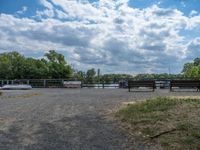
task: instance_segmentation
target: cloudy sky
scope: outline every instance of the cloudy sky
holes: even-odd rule
[[[185,62],[191,61],[195,58],[200,56],[200,0],[0,0],[0,53],[16,50],[26,56],[30,57],[41,58],[46,51],[51,50],[55,50],[60,53],[64,54],[69,64],[72,64],[74,68],[81,70],[86,70],[92,67],[96,68],[100,68],[103,73],[129,73],[133,74],[140,73],[168,73],[170,67],[171,73],[179,73]]]

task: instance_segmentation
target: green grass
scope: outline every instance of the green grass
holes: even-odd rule
[[[116,115],[123,123],[124,127],[127,126],[129,131],[133,137],[133,138],[146,143],[156,144],[160,146],[164,149],[200,149],[200,99],[190,98],[177,98],[163,97],[159,97],[140,102],[133,104],[129,104],[125,107],[119,110]]]

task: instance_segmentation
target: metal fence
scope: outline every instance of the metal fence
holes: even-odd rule
[[[34,88],[62,88],[67,87],[64,84],[65,81],[69,81],[68,80],[62,79],[23,79],[19,80],[0,80],[0,87],[2,87],[4,85],[22,84],[25,84],[30,85]],[[101,83],[92,83],[92,84],[81,82],[81,83],[80,87],[83,88],[119,88],[119,84],[115,84]]]
[[[63,81],[65,80],[61,79],[25,79],[21,80],[0,80],[0,86],[6,85],[19,84],[26,84],[30,85],[34,88],[52,88],[56,87],[57,88],[62,88],[63,86]]]
[[[18,79],[20,80],[16,79],[18,80],[0,80],[0,87],[2,87],[4,85],[22,84],[26,84],[30,85],[34,88],[64,88],[64,81],[69,81],[69,80],[63,79]],[[83,80],[81,83],[80,87],[85,88],[127,88],[128,84],[127,83],[128,79],[124,79],[119,82],[113,83],[104,83],[106,82],[100,83],[85,83]],[[170,80],[155,80],[156,84],[156,88],[169,88]],[[76,81],[74,80],[70,80],[71,81]]]
[[[83,89],[84,87],[87,88],[104,88],[102,89],[107,88],[120,88],[119,84],[115,84],[103,83],[98,83],[88,84],[84,84],[83,82],[82,87]]]

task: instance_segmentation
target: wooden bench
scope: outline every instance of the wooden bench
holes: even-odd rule
[[[132,88],[147,87],[152,88],[153,92],[156,87],[155,85],[155,81],[153,80],[129,80],[128,83],[128,88],[130,93],[131,88]]]
[[[170,85],[170,91],[173,91],[173,87],[184,88],[196,88],[198,92],[199,90],[200,92],[200,80],[171,80]]]

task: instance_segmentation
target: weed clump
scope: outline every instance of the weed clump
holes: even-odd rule
[[[200,135],[200,99],[190,98],[180,98],[160,97],[153,98],[145,101],[139,102],[133,104],[129,104],[125,107],[119,110],[116,115],[123,122],[125,126],[129,126],[129,131],[134,138],[143,141],[151,143],[157,144],[165,149],[200,149],[200,141],[199,143]]]

